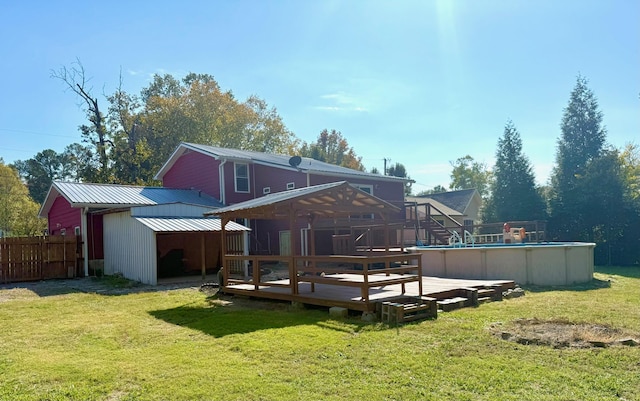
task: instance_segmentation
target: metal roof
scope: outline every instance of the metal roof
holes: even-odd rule
[[[165,188],[161,187],[148,187],[110,184],[77,183],[65,182],[54,182],[53,185],[73,206],[137,206],[176,203],[194,204],[213,207],[221,207],[221,203],[215,199],[199,191],[193,190]]]
[[[196,151],[213,157],[217,159],[221,158],[230,160],[274,166],[276,167],[313,173],[325,174],[343,177],[356,177],[380,180],[397,181],[411,181],[405,178],[383,175],[356,170],[320,161],[306,157],[301,157],[301,163],[295,168],[289,165],[290,155],[283,155],[219,147],[190,143],[181,143],[158,173],[155,178],[160,179],[170,168],[177,159],[188,149]]]
[[[317,215],[327,217],[346,216],[357,213],[389,213],[400,212],[399,208],[383,200],[358,189],[345,181],[341,181],[274,193],[254,199],[221,208],[205,213],[205,215],[217,215],[232,218],[240,217],[247,218],[277,219],[288,218],[292,209],[300,214]]]
[[[191,218],[169,217],[133,217],[138,221],[155,232],[198,232],[221,231],[221,220],[218,218]],[[229,221],[225,226],[225,231],[250,231],[250,229],[233,221]]]

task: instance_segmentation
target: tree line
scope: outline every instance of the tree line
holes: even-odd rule
[[[578,76],[561,120],[561,133],[557,142],[555,163],[549,182],[546,186],[536,186],[531,163],[523,151],[521,136],[512,120],[508,121],[497,144],[496,163],[491,170],[468,155],[453,162],[450,189],[477,188],[484,199],[481,216],[483,222],[488,223],[524,220],[547,220],[547,238],[556,241],[584,241],[596,243],[595,264],[637,265],[640,261],[640,149],[637,144],[629,143],[621,150],[606,143],[606,130],[596,97],[589,87],[585,77]]]
[[[324,129],[314,142],[304,142],[287,129],[276,109],[254,94],[242,102],[229,90],[222,90],[212,75],[190,73],[180,80],[168,74],[154,76],[150,84],[135,95],[122,90],[122,78],[115,92],[100,99],[93,93],[81,62],[52,71],[52,76],[80,99],[87,121],[79,126],[82,142],[68,145],[62,153],[47,149],[26,160],[17,161],[9,168],[0,161],[1,175],[19,176],[25,184],[34,205],[42,203],[53,180],[146,185],[160,185],[152,178],[180,142],[188,142],[263,152],[299,155],[363,171],[362,160],[339,131]],[[449,190],[477,188],[483,198],[482,220],[487,223],[520,220],[548,220],[548,238],[556,240],[589,241],[596,242],[596,263],[632,264],[640,261],[640,163],[640,150],[636,144],[629,144],[623,149],[616,149],[606,143],[606,131],[596,97],[588,87],[586,78],[578,76],[561,120],[561,133],[557,143],[555,164],[549,184],[537,187],[531,163],[523,151],[521,138],[515,123],[508,120],[497,144],[495,165],[490,169],[467,154],[453,162]],[[13,229],[0,209],[0,223],[6,232],[33,234],[35,225]],[[386,170],[384,174],[410,178],[403,164],[397,163]],[[419,194],[447,191],[442,185]],[[412,190],[408,181],[404,191],[408,196]],[[374,167],[370,172],[381,173]]]

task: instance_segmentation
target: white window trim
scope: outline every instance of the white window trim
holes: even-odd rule
[[[295,189],[295,182],[290,182],[286,184],[286,189],[289,190]]]
[[[264,187],[263,190],[263,195],[266,195],[271,193],[271,188],[269,187]]]
[[[251,188],[250,184],[249,171],[249,167],[248,163],[240,163],[234,162],[234,186],[235,192],[240,193],[249,193]],[[247,182],[247,190],[239,190],[238,187],[238,178],[246,178]],[[237,167],[242,165],[246,166],[247,177],[238,177],[237,172]]]

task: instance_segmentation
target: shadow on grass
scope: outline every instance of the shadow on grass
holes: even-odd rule
[[[246,300],[247,307],[223,306],[192,306],[186,305],[164,310],[157,310],[149,312],[151,316],[164,321],[168,323],[197,330],[214,337],[218,338],[234,334],[245,334],[264,330],[284,328],[302,325],[317,325],[321,327],[339,330],[346,330],[340,325],[332,325],[325,311],[311,309],[299,310],[292,310],[281,305],[273,308],[264,308],[264,301],[258,301]],[[348,321],[348,325],[352,325],[354,331],[358,331],[361,324]],[[251,302],[256,302],[256,308],[251,308]]]
[[[152,286],[143,284],[116,276],[103,276],[101,277],[87,277],[67,279],[50,279],[38,281],[8,283],[6,284],[0,284],[0,290],[24,289],[32,292],[39,297],[43,297],[81,293],[115,296],[124,295],[132,293],[152,291],[161,291],[174,288],[182,288],[176,285],[172,287],[162,286]]]
[[[565,286],[548,286],[526,285],[521,286],[525,291],[530,292],[536,292],[559,291],[588,291],[602,289],[611,287],[611,283],[607,280],[594,279],[587,283],[578,284]]]
[[[603,274],[616,275],[631,278],[640,278],[640,266],[595,266],[595,272]]]

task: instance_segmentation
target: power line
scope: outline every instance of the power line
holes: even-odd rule
[[[0,131],[13,132],[17,133],[34,135],[43,136],[57,137],[70,138],[79,138],[79,136],[64,135],[47,133],[36,132],[34,131],[20,130],[5,128],[0,128]]]

